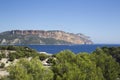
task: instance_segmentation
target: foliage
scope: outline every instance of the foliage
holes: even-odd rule
[[[4,68],[5,64],[4,63],[0,63],[0,68]]]
[[[75,58],[75,54],[72,52],[68,50],[64,50],[66,51],[61,51],[60,53],[56,54],[56,58],[57,58],[59,62],[57,63],[67,62],[65,61],[72,63],[74,63]]]
[[[2,59],[2,55],[0,53],[0,61]]]
[[[0,61],[1,59],[6,57],[4,53],[0,53]]]
[[[47,54],[41,53],[39,55],[39,59],[42,61],[49,57]]]
[[[120,63],[120,47],[108,47],[110,48],[106,47],[102,47],[101,49],[107,54],[113,56],[111,57],[115,58],[116,61]]]
[[[53,74],[51,70],[47,68],[44,68],[42,64],[41,63],[38,58],[35,58],[29,61],[25,59],[22,59],[15,65],[10,66],[8,70],[10,72],[9,79],[12,80],[52,80]]]
[[[120,57],[119,58],[120,53],[120,49],[119,47],[117,48],[114,47],[110,48],[105,47],[101,48],[97,48],[94,52],[90,54],[86,53],[81,53],[75,54],[72,52],[68,50],[62,51],[59,53],[52,55],[54,56],[49,56],[45,54],[38,54],[33,50],[27,47],[12,47],[12,49],[10,48],[5,48],[8,49],[13,50],[13,48],[16,49],[16,52],[12,53],[9,54],[9,59],[12,60],[22,58],[27,58],[25,59],[20,59],[20,61],[15,64],[14,64],[7,68],[10,73],[11,74],[7,77],[8,79],[6,80],[115,80],[120,79],[120,65],[119,61]],[[41,60],[46,60],[44,59],[48,58],[47,63],[52,64],[51,67],[47,68],[42,65]],[[31,56],[33,57],[30,61],[26,59]]]
[[[9,61],[14,61],[14,58],[15,60],[17,56],[16,53],[9,53],[8,57],[9,55]]]
[[[57,61],[56,59],[56,63],[57,64],[53,65],[52,69],[54,73],[54,80],[117,80],[115,79],[120,78],[119,73],[120,75],[120,66],[111,55],[107,55],[105,52],[100,49],[98,49],[97,49],[95,54],[95,52],[90,54],[86,53],[81,53],[76,55],[69,51],[63,51],[57,54],[56,55]]]
[[[108,80],[114,80],[119,77],[120,79],[120,65],[117,61],[116,63],[116,59],[114,57],[113,58],[111,54],[103,50],[103,48],[100,48],[96,49],[96,51],[90,56],[94,56],[95,58],[94,62],[95,60],[98,67],[100,67],[103,73],[103,76]],[[111,52],[115,52],[114,51],[116,52],[116,50],[112,49],[115,50]],[[109,48],[107,49],[106,47],[106,50],[109,50]],[[111,53],[115,55],[117,54]],[[111,48],[110,49],[111,51]]]
[[[48,58],[47,63],[51,64],[55,64],[55,59],[53,57],[49,57],[51,58]]]
[[[95,62],[92,62],[91,57],[90,55],[85,53],[79,54],[76,55],[69,51],[63,51],[59,53],[56,55],[57,60],[57,64],[53,65],[52,69],[54,73],[54,80],[104,80],[104,77],[103,76],[100,68],[97,68]]]
[[[35,50],[28,48],[30,47],[18,46],[0,46],[0,49],[3,51],[4,50],[8,51],[6,52],[9,53],[7,57],[5,54],[5,52],[0,54],[0,59],[5,58],[9,58],[9,61],[13,61],[14,59],[25,58],[26,56],[26,58],[30,57],[34,57],[38,56],[38,54]],[[11,52],[12,51],[14,52]]]

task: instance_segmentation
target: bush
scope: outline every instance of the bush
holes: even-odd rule
[[[0,61],[2,59],[2,55],[0,53]]]
[[[15,46],[9,46],[8,45],[7,50],[16,50]]]
[[[27,59],[20,59],[20,61],[15,64],[17,65],[11,65],[8,70],[9,74],[10,72],[9,79],[10,80],[54,80],[52,79],[53,77],[53,72],[48,68],[43,67],[43,66],[39,59],[37,58],[33,58],[35,59],[31,59],[29,62]]]
[[[40,54],[39,55],[39,59],[42,61],[49,57],[49,56],[43,53],[42,53]]]
[[[0,68],[4,68],[5,66],[4,62],[3,64],[2,62],[0,65]]]
[[[16,53],[9,53],[9,61],[14,61],[15,58],[16,60]]]
[[[51,64],[55,64],[56,62],[56,60],[52,57],[50,57],[47,61],[47,63]]]

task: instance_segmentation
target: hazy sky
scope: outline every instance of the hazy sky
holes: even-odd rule
[[[0,0],[0,32],[2,32],[8,30],[20,29],[22,30],[26,29],[43,30],[61,30],[73,33],[82,33],[91,37],[92,40],[96,43],[120,43],[120,0]]]

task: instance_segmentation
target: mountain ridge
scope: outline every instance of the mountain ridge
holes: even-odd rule
[[[90,40],[88,36],[84,36],[86,35],[80,33],[76,34],[63,31],[59,30],[47,30],[49,31],[41,30],[10,30],[12,31],[7,31],[0,33],[0,44],[92,44],[94,43]]]

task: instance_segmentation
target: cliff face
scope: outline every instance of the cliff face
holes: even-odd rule
[[[26,44],[25,40],[29,42],[26,43],[33,44],[46,44],[47,41],[47,44],[92,44],[92,41],[88,39],[90,38],[82,34],[78,34],[68,33],[63,31],[55,30],[51,31],[37,30],[13,30],[11,31],[4,32],[0,34],[1,36],[0,35],[1,44],[5,43],[9,44],[13,43],[12,44],[18,43],[17,44],[19,43],[24,44],[22,43]],[[51,40],[56,42],[54,43],[55,42],[49,43],[52,41]],[[7,38],[3,37],[4,36],[8,36]],[[8,38],[9,37],[9,40]]]

